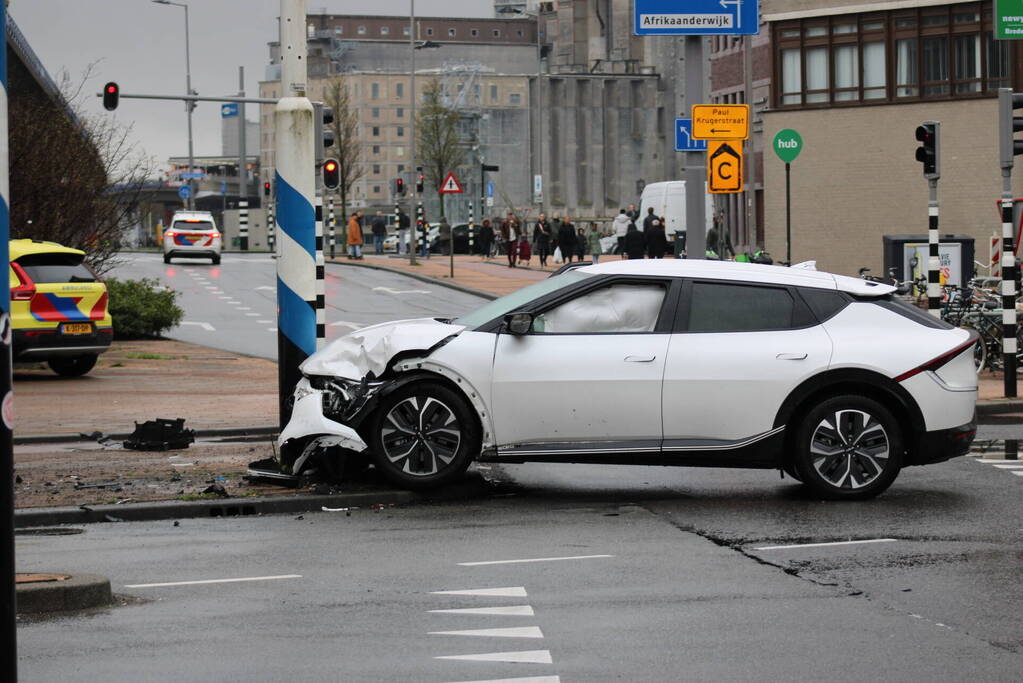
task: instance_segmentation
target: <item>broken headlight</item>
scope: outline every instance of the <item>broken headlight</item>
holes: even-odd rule
[[[370,382],[365,378],[360,381],[329,377],[310,378],[310,384],[321,391],[322,411],[324,416],[336,422],[350,423],[355,415],[365,406],[367,401],[381,385],[381,382]]]

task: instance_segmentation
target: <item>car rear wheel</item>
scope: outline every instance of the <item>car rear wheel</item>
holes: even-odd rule
[[[478,452],[481,440],[479,426],[470,407],[463,398],[454,391],[438,383],[420,382],[400,389],[383,398],[371,422],[370,442],[375,465],[388,480],[399,486],[410,489],[424,489],[443,485],[460,477]]]
[[[171,263],[171,256],[168,254],[164,254],[163,259],[165,264],[167,264]]]
[[[94,354],[60,357],[48,359],[48,364],[51,369],[59,375],[67,377],[74,377],[81,376],[89,372],[96,364],[98,356]]]
[[[816,494],[828,499],[845,500],[861,500],[876,496],[889,487],[901,469],[903,454],[901,430],[891,413],[880,403],[862,396],[844,395],[828,399],[811,409],[798,426],[793,464],[800,479]]]
[[[218,255],[216,255],[211,257],[212,264],[215,265],[219,265],[221,262],[221,257]]]

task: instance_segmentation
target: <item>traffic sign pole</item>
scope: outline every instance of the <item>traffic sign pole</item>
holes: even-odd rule
[[[772,143],[772,147],[779,158],[785,163],[786,181],[786,260],[790,265],[792,261],[791,216],[791,163],[801,152],[803,145],[803,141],[799,133],[790,129],[783,129],[776,134]]]

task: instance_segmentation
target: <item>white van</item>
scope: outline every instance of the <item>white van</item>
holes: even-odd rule
[[[640,217],[637,221],[637,227],[642,230],[643,222],[648,214],[648,208],[653,207],[655,215],[665,217],[665,233],[670,243],[674,238],[676,231],[686,231],[686,181],[667,181],[647,184],[643,189],[640,202]]]

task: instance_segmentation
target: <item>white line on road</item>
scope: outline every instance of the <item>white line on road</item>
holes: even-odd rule
[[[289,579],[302,578],[301,575],[290,574],[292,575],[280,575],[272,576],[250,577],[223,579],[201,580],[174,582],[169,582],[142,584],[134,584],[124,585],[128,588],[139,588],[162,587],[193,585],[218,584],[225,583],[246,582]]]
[[[1023,462],[1018,464],[995,464],[993,465],[995,468],[1012,470],[1019,469],[1023,469]]]
[[[250,311],[253,309],[250,307],[239,307],[235,310],[244,311]]]
[[[427,290],[414,289],[410,290],[400,290],[388,287],[379,286],[373,288],[373,291],[382,291],[393,294],[397,295],[401,294],[418,293],[428,294],[431,291]]]
[[[613,555],[600,554],[602,555],[573,556],[523,559],[470,562],[458,563],[458,566],[479,566],[509,564],[529,563],[590,559],[613,558]]]
[[[434,635],[469,636],[490,637],[536,638],[541,639],[544,637],[539,627],[533,626],[528,627],[514,627],[482,629],[449,631],[437,632],[429,632],[429,634]]]
[[[224,300],[229,300],[233,298],[234,297],[228,296],[220,296],[219,299]]]
[[[214,326],[209,323],[205,322],[200,322],[184,321],[179,324],[184,325],[189,325],[198,326],[202,327],[205,331],[214,332],[215,330]]]
[[[753,550],[774,550],[796,548],[827,547],[861,544],[869,544],[894,542],[899,539],[885,538],[873,539],[851,541],[816,543],[754,547]]]
[[[354,330],[358,330],[366,326],[364,324],[346,321],[339,321],[328,324],[329,327],[334,327],[341,326],[348,327]]]
[[[494,678],[484,681],[464,681],[459,683],[562,683],[562,679],[557,676],[526,676],[518,678]]]
[[[492,597],[526,597],[527,593],[524,587],[503,587],[501,588],[467,589],[461,590],[434,591],[430,594],[441,595],[485,596]]]
[[[1016,459],[1008,460],[1010,459],[981,459],[977,458],[975,461],[986,464],[1013,463],[1023,464],[1023,461]]]
[[[436,659],[470,661],[503,662],[514,663],[533,663],[552,664],[552,659],[549,650],[535,650],[533,651],[501,652],[463,655],[443,656],[433,657]]]
[[[279,328],[275,327],[269,327],[271,328],[267,328],[267,331],[273,332],[277,332]]]
[[[251,312],[249,313],[245,313],[245,316],[252,317],[257,317],[261,315],[262,314],[258,313]]]
[[[274,291],[276,290],[276,288],[271,286],[260,286],[256,288],[255,287],[255,291],[265,290]]]
[[[256,320],[257,324],[269,324],[273,322],[273,320],[263,319],[265,320]]]
[[[1012,471],[1012,474],[1019,476],[1023,476],[1023,471]]]
[[[477,615],[512,616],[535,616],[533,608],[529,605],[522,605],[520,606],[492,607],[476,608],[443,609],[429,610],[430,613]]]

